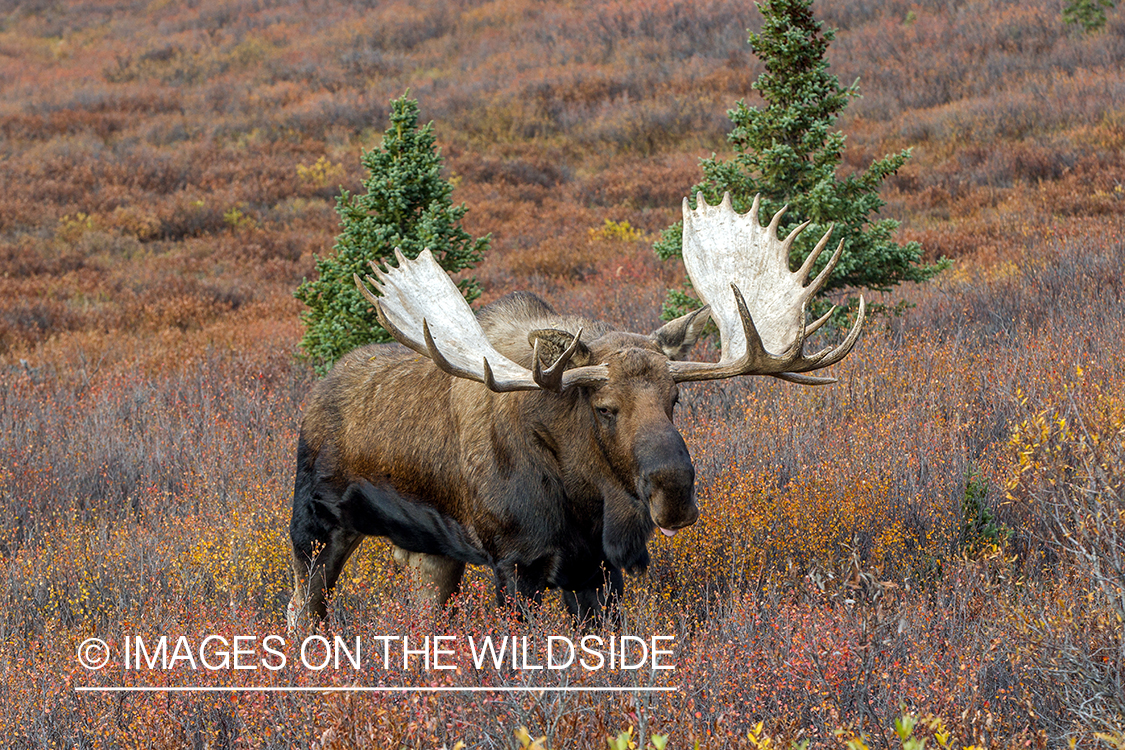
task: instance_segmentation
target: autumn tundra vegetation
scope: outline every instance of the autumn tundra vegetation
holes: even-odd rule
[[[0,728],[11,747],[783,747],[1120,747],[1125,676],[1123,509],[1125,188],[1125,19],[1112,7],[1101,30],[1066,23],[1059,2],[847,0],[813,5],[816,18],[839,30],[825,54],[831,72],[860,91],[840,114],[842,178],[909,147],[912,155],[880,184],[877,220],[896,220],[895,243],[919,243],[922,264],[952,261],[940,274],[874,295],[882,306],[849,356],[828,371],[839,383],[814,389],[766,377],[683,385],[675,420],[694,461],[699,521],[674,536],[651,539],[648,574],[628,579],[619,634],[671,637],[670,670],[475,668],[466,638],[617,637],[612,629],[581,631],[553,595],[529,618],[495,606],[491,571],[470,566],[450,609],[421,618],[387,542],[366,540],[343,571],[324,630],[330,639],[455,636],[454,670],[385,669],[381,659],[323,670],[268,664],[260,645],[269,634],[284,638],[291,583],[288,531],[299,415],[318,374],[299,348],[307,306],[293,295],[338,242],[337,195],[364,192],[362,152],[379,146],[392,101],[408,91],[433,129],[465,233],[490,244],[473,271],[482,305],[524,288],[562,310],[630,330],[655,330],[667,290],[684,288],[683,266],[652,251],[691,188],[705,179],[699,160],[731,157],[729,108],[762,102],[751,86],[764,70],[746,40],[763,22],[754,4],[721,0],[302,3],[200,0],[192,3],[33,2],[5,5],[0,20],[0,585]],[[253,638],[252,669],[124,668],[124,645],[184,637],[193,648],[208,636]],[[663,692],[86,692],[85,687],[675,687]],[[116,657],[100,671],[81,667],[78,646],[96,636]],[[718,358],[705,340],[693,356]]]

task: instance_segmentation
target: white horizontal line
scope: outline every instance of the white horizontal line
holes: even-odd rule
[[[541,687],[527,686],[473,687],[425,686],[418,687],[400,686],[219,686],[215,687],[201,686],[173,686],[165,687],[143,686],[77,686],[75,692],[112,692],[161,693],[184,692],[381,692],[385,693],[408,692],[450,693],[455,692],[575,692],[602,693],[651,692],[676,692],[679,686],[665,687]]]

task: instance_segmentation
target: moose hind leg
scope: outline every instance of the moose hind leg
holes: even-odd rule
[[[444,606],[459,589],[465,568],[465,563],[445,556],[408,551],[396,546],[393,553],[395,561],[410,571],[413,582],[413,594],[416,601],[426,608],[436,610]]]

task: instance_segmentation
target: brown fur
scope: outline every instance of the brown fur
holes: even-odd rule
[[[466,562],[493,566],[501,603],[514,595],[536,601],[551,586],[567,590],[564,600],[577,618],[592,616],[621,592],[621,570],[643,570],[648,561],[646,543],[655,525],[680,529],[697,519],[690,456],[670,420],[678,389],[668,372],[666,350],[687,350],[702,326],[698,315],[672,322],[650,336],[614,331],[603,324],[561,316],[534,295],[516,293],[484,309],[478,317],[494,346],[512,360],[530,367],[535,337],[543,360],[582,328],[582,360],[608,365],[610,376],[601,387],[574,387],[560,394],[538,391],[492,393],[482,384],[445,375],[428,359],[396,345],[362,347],[344,357],[310,395],[302,423],[291,530],[296,585],[289,615],[295,624],[326,615],[325,598],[362,535],[387,535],[401,549],[395,556],[414,570],[423,600],[441,605],[455,592]]]

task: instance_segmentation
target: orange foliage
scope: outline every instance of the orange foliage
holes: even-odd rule
[[[677,418],[696,462],[702,520],[673,539],[653,539],[650,575],[630,581],[625,613],[630,632],[677,634],[672,695],[459,694],[440,696],[97,696],[73,692],[77,684],[183,684],[183,673],[84,672],[74,662],[77,645],[92,634],[118,645],[125,636],[281,633],[289,583],[286,529],[297,416],[313,376],[291,356],[300,334],[292,291],[334,241],[336,190],[360,187],[359,152],[384,128],[388,101],[409,88],[435,126],[472,235],[493,234],[493,253],[477,270],[488,300],[524,287],[571,311],[642,332],[654,328],[665,288],[682,282],[682,270],[655,261],[650,238],[674,220],[702,156],[726,151],[724,110],[750,90],[761,66],[746,51],[745,30],[761,23],[751,4],[720,0],[350,3],[164,2],[133,7],[97,1],[14,9],[0,28],[0,559],[2,736],[35,747],[192,746],[510,746],[517,726],[557,747],[598,747],[627,728],[672,736],[671,747],[749,747],[760,720],[774,737],[830,744],[841,726],[883,746],[900,705],[941,716],[963,744],[1027,747],[1087,733],[1052,690],[1050,671],[1057,649],[1107,642],[1121,628],[1099,610],[1076,614],[1068,603],[1089,592],[1037,533],[1035,512],[990,492],[983,501],[1014,536],[985,556],[966,546],[962,503],[970,471],[997,488],[1013,477],[1053,479],[1020,467],[1028,448],[1012,430],[1049,411],[1080,364],[1087,384],[1113,395],[1125,367],[1111,344],[1121,341],[1125,222],[1120,11],[1103,34],[1075,37],[1049,1],[823,3],[816,11],[841,30],[829,53],[834,73],[863,87],[840,125],[848,136],[845,171],[908,145],[915,155],[885,189],[886,209],[929,254],[956,258],[954,269],[925,288],[903,290],[909,309],[871,322],[857,351],[834,369],[840,384],[818,390],[759,380],[685,387]],[[383,542],[369,542],[348,567],[333,607],[335,631],[368,638],[382,633],[575,634],[554,599],[526,623],[493,608],[490,577],[474,570],[455,610],[420,623]],[[517,678],[465,669],[453,674],[394,674],[407,684],[497,685]],[[616,675],[544,673],[542,685],[617,686]],[[326,677],[296,670],[247,677],[255,684],[320,685]],[[1060,625],[1057,639],[1035,630],[1031,614]],[[375,685],[382,673],[333,677]]]

